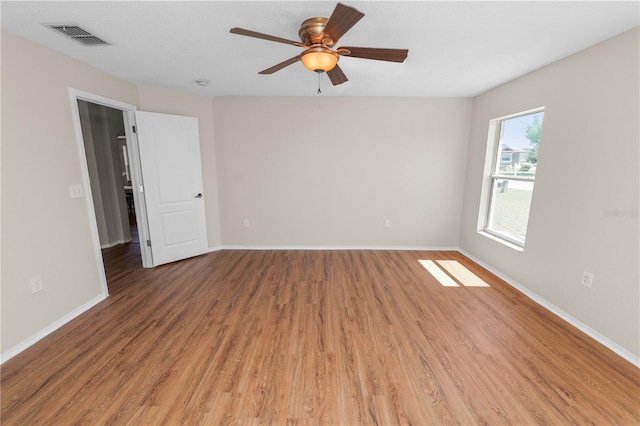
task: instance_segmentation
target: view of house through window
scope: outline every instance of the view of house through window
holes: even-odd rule
[[[544,113],[542,109],[496,120],[496,139],[494,147],[495,151],[491,176],[491,183],[485,231],[502,239],[523,247],[525,242],[531,202],[538,159],[538,153],[543,121]]]

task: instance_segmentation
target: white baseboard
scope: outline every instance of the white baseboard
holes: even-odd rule
[[[413,246],[316,246],[294,245],[273,246],[233,245],[224,245],[219,247],[222,250],[377,250],[400,251],[459,251],[458,247],[435,247]]]
[[[130,239],[124,240],[117,240],[100,246],[101,249],[104,249],[113,247],[117,245],[124,244],[132,241],[131,237]]]
[[[499,271],[464,250],[458,248],[457,250],[464,255],[492,273],[522,293],[530,299],[597,341],[621,357],[635,365],[636,367],[640,368],[640,357],[578,320],[553,304]]]
[[[43,329],[17,345],[8,350],[0,355],[0,364],[1,364],[18,354],[61,327],[104,300],[108,296],[105,294],[100,294],[100,295],[92,299]]]

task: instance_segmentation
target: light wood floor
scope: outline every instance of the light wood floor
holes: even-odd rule
[[[444,424],[607,424],[636,425],[640,423],[640,370],[537,305],[456,252],[381,251],[222,251],[149,270],[139,268],[135,244],[107,250],[106,259],[111,297],[2,366],[2,425],[132,424],[324,424],[328,425],[387,424],[439,425]],[[491,287],[442,287],[417,260],[458,260]]]

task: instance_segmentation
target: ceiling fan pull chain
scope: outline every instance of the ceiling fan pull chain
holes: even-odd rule
[[[318,89],[317,93],[319,96],[322,92],[321,91],[321,86],[322,72],[320,71],[316,71],[318,75]]]

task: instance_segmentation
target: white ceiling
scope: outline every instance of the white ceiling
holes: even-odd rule
[[[79,60],[128,81],[209,96],[315,96],[318,80],[298,62],[272,75],[257,75],[259,71],[297,55],[299,47],[231,34],[228,30],[235,26],[295,40],[302,20],[316,16],[330,16],[336,1],[81,1],[1,2],[1,28]],[[338,45],[373,47],[409,48],[408,59],[402,64],[343,57],[339,64],[350,80],[334,88],[326,77],[322,84],[323,96],[418,96],[441,97],[473,96],[639,25],[640,1],[539,1],[535,2],[513,1],[343,1],[363,12],[366,16],[339,40]],[[113,45],[87,48],[41,25],[50,23],[77,24]],[[195,85],[196,78],[211,80],[209,87]]]

